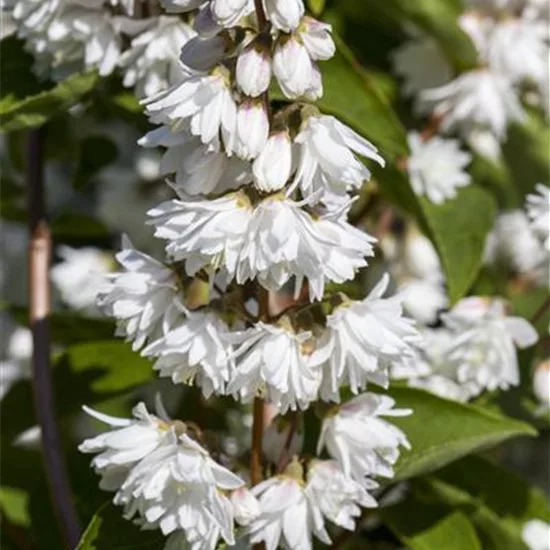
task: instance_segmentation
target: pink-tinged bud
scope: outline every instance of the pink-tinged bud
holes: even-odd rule
[[[290,177],[292,162],[292,145],[288,130],[275,132],[270,135],[264,148],[256,159],[253,164],[253,172],[256,187],[260,190],[266,192],[271,192],[279,190],[286,184]]]
[[[238,84],[242,91],[247,95],[252,97],[256,97],[267,91],[270,83],[272,71],[271,64],[271,53],[267,46],[256,40],[241,53],[238,58],[236,68],[236,76]]]

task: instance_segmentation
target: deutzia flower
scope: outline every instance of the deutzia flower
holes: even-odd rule
[[[229,72],[222,66],[215,68],[208,76],[196,75],[190,76],[182,83],[174,86],[163,92],[144,101],[147,113],[153,122],[168,123],[173,127],[183,126],[188,122],[192,134],[201,137],[202,142],[207,144],[217,140],[218,133],[221,128],[226,146],[230,151],[235,137],[236,121],[236,105],[230,87]]]
[[[231,27],[236,25],[240,19],[253,11],[254,7],[251,0],[212,0],[210,8],[215,19],[222,27]]]
[[[438,43],[431,38],[422,36],[407,41],[392,54],[394,72],[404,80],[402,91],[405,96],[414,96],[423,90],[440,86],[452,80],[452,70]],[[422,111],[421,106],[416,99],[415,106],[417,110]]]
[[[220,149],[219,144],[204,145],[200,139],[185,131],[173,133],[168,127],[163,126],[150,132],[141,138],[138,143],[143,147],[151,148],[161,146],[167,148],[161,160],[159,170],[162,175],[175,174],[174,186],[180,193],[192,195],[224,192],[251,182],[252,176],[249,164],[237,157],[229,157]]]
[[[382,298],[389,284],[389,277],[387,273],[363,301],[346,300],[327,317],[327,325],[322,344],[328,348],[322,351],[328,358],[324,367],[321,395],[323,399],[339,401],[339,388],[348,384],[352,392],[356,394],[370,382],[387,387],[389,377],[388,368],[391,362],[413,355],[412,344],[420,342],[420,337],[414,326],[414,322],[402,316],[401,296],[396,295],[389,298]]]
[[[199,7],[207,2],[207,0],[160,0],[162,7],[169,13],[184,13],[190,11]]]
[[[310,500],[318,506],[323,516],[335,524],[347,530],[354,531],[356,526],[355,519],[361,516],[361,507],[372,508],[377,506],[376,500],[368,493],[366,489],[375,489],[379,486],[371,480],[365,479],[360,483],[345,475],[337,461],[333,460],[314,460],[310,465],[307,475],[307,485],[305,490]]]
[[[111,255],[98,248],[88,247],[77,249],[66,246],[59,246],[55,252],[64,260],[51,268],[51,279],[61,295],[62,300],[72,308],[79,310],[87,310],[93,313],[98,293],[104,284],[105,275],[111,272],[113,267],[113,260]]]
[[[230,500],[233,508],[234,516],[236,522],[243,526],[247,526],[259,516],[261,512],[259,502],[249,489],[241,487],[233,491],[230,496]]]
[[[406,313],[419,322],[428,325],[436,322],[439,313],[447,308],[449,304],[449,299],[441,282],[435,278],[428,278],[424,279],[412,279],[407,281],[399,288],[402,298],[403,307]]]
[[[297,35],[293,34],[291,35],[283,35],[278,39],[273,58],[273,72],[285,96],[292,99],[304,96],[312,100],[318,99],[322,94],[322,83],[318,73],[319,69],[312,60],[307,48]]]
[[[175,310],[174,299],[178,288],[174,273],[168,268],[149,256],[134,249],[128,238],[124,236],[122,244],[124,249],[115,256],[125,271],[110,275],[108,281],[101,290],[98,297],[98,303],[109,316],[114,317],[117,321],[117,332],[125,336],[131,342],[134,350],[141,348],[145,343],[147,339],[154,337],[161,330],[167,329],[174,315]]]
[[[176,17],[161,16],[155,19],[153,25],[132,39],[129,49],[122,54],[119,61],[124,73],[123,85],[129,87],[135,87],[136,95],[140,97],[151,96],[167,87],[178,83],[181,79],[181,70],[178,59],[181,47],[196,34],[189,26]]]
[[[275,550],[280,547],[295,550],[313,550],[312,534],[326,544],[331,544],[331,540],[325,528],[321,512],[317,504],[308,498],[303,479],[303,467],[294,460],[287,468],[284,474],[268,479],[253,487],[252,492],[260,502],[261,514],[247,529],[252,545],[264,541],[266,550]]]
[[[238,107],[236,123],[236,130],[235,151],[238,156],[246,160],[250,160],[255,158],[263,151],[268,139],[269,127],[269,120],[267,111],[264,100],[259,99],[253,99],[242,102]]]
[[[267,17],[275,28],[284,32],[291,32],[297,28],[301,20],[305,10],[303,0],[263,0],[265,11]]]
[[[255,184],[258,189],[265,192],[274,192],[284,187],[288,181],[291,173],[292,165],[292,146],[290,136],[287,130],[282,131],[276,131],[271,134],[267,140],[265,146],[253,164],[253,169]],[[277,159],[275,163],[273,159]]]
[[[531,222],[531,229],[544,241],[544,245],[547,251],[550,251],[550,188],[542,184],[537,184],[536,189],[537,193],[527,195],[527,202],[526,207],[528,216]]]
[[[522,539],[529,549],[530,550],[550,550],[550,524],[539,519],[533,519],[526,522],[522,530]]]
[[[384,166],[384,161],[377,151],[376,147],[334,117],[322,115],[318,116],[313,115],[308,117],[295,141],[299,146],[299,161],[295,181],[299,185],[303,192],[308,193],[324,187],[341,193],[349,188],[358,188],[366,181],[370,180],[370,172],[354,153],[359,154]]]
[[[390,478],[394,476],[392,466],[397,460],[400,454],[399,447],[410,448],[410,444],[402,431],[382,417],[397,417],[411,414],[411,409],[394,409],[395,401],[388,396],[369,393],[365,393],[339,406],[324,418],[317,447],[318,455],[325,445],[330,455],[339,462],[345,475],[353,477],[356,481],[363,483],[366,476],[381,476]]]
[[[548,258],[539,240],[533,232],[526,215],[521,209],[501,213],[497,218],[493,228],[487,238],[485,249],[485,261],[490,264],[502,265],[507,268],[519,273],[527,273],[536,269]]]
[[[486,69],[479,69],[464,73],[451,82],[440,87],[422,91],[420,98],[421,102],[427,107],[433,107],[434,116],[442,117],[441,129],[445,132],[451,131],[457,128],[467,133],[476,127],[488,128],[502,141],[505,136],[508,123],[514,121],[523,121],[525,114],[517,96],[510,83],[504,76]]]
[[[446,200],[456,197],[456,189],[471,184],[471,176],[463,170],[471,162],[471,154],[460,150],[458,140],[444,139],[437,135],[425,141],[417,132],[409,132],[408,137],[408,142],[411,153],[407,161],[407,168],[413,190],[419,196],[426,195],[429,200],[436,204],[442,204]]]
[[[289,408],[294,409],[298,408],[305,409],[316,398],[321,378],[319,366],[312,354],[312,334],[308,332],[295,333],[287,318],[283,317],[276,326],[259,322],[251,329],[227,334],[226,339],[237,348],[234,350],[235,370],[227,389],[227,393],[238,394],[245,401],[250,401],[260,393],[264,393],[269,402],[274,403],[283,413]]]
[[[516,18],[507,18],[494,25],[488,41],[485,55],[492,69],[504,75],[513,83],[518,83],[526,79],[530,80],[541,87],[548,76],[547,60],[548,56],[548,28],[544,21],[531,21],[523,16]]]
[[[269,46],[258,38],[250,44],[239,54],[236,67],[236,77],[238,85],[245,94],[252,97],[257,97],[266,91],[269,87],[272,72],[271,61],[271,54]]]
[[[165,420],[148,412],[146,407],[142,402],[132,409],[133,419],[118,418],[106,415],[84,406],[84,411],[91,416],[111,426],[112,430],[86,440],[79,446],[79,450],[84,453],[100,453],[92,459],[91,464],[97,474],[102,477],[100,487],[105,490],[117,490],[121,486],[132,467],[160,446],[166,443],[169,426]]]
[[[229,379],[229,361],[230,347],[221,337],[230,329],[214,312],[192,311],[185,310],[185,317],[179,322],[177,327],[166,334],[160,339],[150,344],[143,350],[142,354],[151,357],[158,357],[153,368],[159,372],[161,377],[170,377],[175,384],[195,382],[201,388],[206,399],[213,393],[223,393],[226,383]]]
[[[7,327],[10,323],[3,314],[0,318],[0,327],[4,337],[2,342],[7,348],[1,350],[2,354],[2,358],[0,358],[0,401],[7,394],[10,389],[18,380],[29,377],[31,373],[31,362],[33,349],[32,334],[30,330],[24,327],[17,326],[12,329]]]
[[[524,318],[511,316],[507,316],[503,301],[477,297],[463,298],[449,313],[442,316],[446,326],[455,332],[453,343],[446,351],[446,360],[453,362],[456,366],[459,383],[475,383],[481,392],[484,388],[490,391],[500,388],[504,390],[519,383],[519,372],[516,348],[526,348],[537,342],[538,335],[534,327]]]

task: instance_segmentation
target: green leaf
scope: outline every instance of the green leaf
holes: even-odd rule
[[[105,392],[110,393],[133,388],[150,380],[154,375],[151,362],[132,350],[130,345],[124,342],[116,340],[109,340],[73,345],[67,349],[65,355],[74,373],[95,372],[98,376],[90,385],[90,389],[95,392]]]
[[[38,127],[42,125],[54,116],[65,111],[78,102],[95,87],[99,80],[97,71],[72,75],[51,89],[29,96],[17,101],[12,100],[0,103],[0,131],[7,132],[28,128]]]
[[[88,181],[92,180],[101,170],[116,160],[118,156],[118,150],[115,144],[109,138],[99,135],[93,135],[83,139],[80,145],[78,157],[77,168],[73,178],[73,186],[77,189],[82,189]]]
[[[457,197],[440,205],[433,204],[423,197],[417,197],[412,190],[405,174],[393,166],[382,170],[376,169],[377,179],[381,182],[380,189],[385,197],[415,217],[437,248],[446,278],[449,296],[453,304],[466,294],[474,282],[481,268],[486,236],[492,227],[496,212],[496,204],[494,198],[486,191],[473,184],[459,190]]]
[[[315,103],[322,111],[338,118],[360,134],[373,142],[380,150],[381,155],[386,159],[393,160],[408,155],[408,149],[405,131],[389,104],[385,101],[366,71],[354,58],[352,53],[336,35],[337,52],[331,60],[320,63],[323,78],[324,92],[323,97]],[[283,101],[288,101],[280,90],[274,89],[270,91],[272,98]]]
[[[404,430],[412,446],[411,451],[404,451],[395,467],[396,479],[402,480],[434,471],[475,451],[493,446],[507,439],[522,435],[536,436],[536,432],[530,425],[488,411],[479,407],[445,400],[418,389],[404,388],[393,388],[389,393],[401,407],[413,409],[413,414],[407,417],[393,418],[392,422]]]
[[[519,534],[525,522],[537,518],[550,523],[550,504],[542,491],[530,485],[518,476],[486,458],[476,455],[472,455],[458,461],[437,472],[436,478],[448,484],[452,484],[478,503],[489,508],[506,522],[516,528]]]
[[[396,536],[411,550],[481,550],[481,545],[474,527],[464,513],[438,505],[434,505],[423,502],[413,496],[409,496],[405,501],[381,511],[382,518]]]
[[[30,524],[30,519],[28,510],[29,496],[27,492],[21,489],[4,486],[0,487],[0,507],[2,511],[11,523],[23,527],[28,527]]]
[[[437,41],[448,58],[457,69],[464,70],[476,67],[478,63],[478,57],[476,49],[468,35],[458,26],[458,17],[463,9],[461,2],[434,0],[386,0],[378,2],[370,2],[367,10],[364,4],[355,0],[340,0],[341,9],[345,10],[346,14],[358,20],[369,18],[374,18],[381,23],[390,24],[400,30],[408,23],[412,23]]]
[[[51,224],[52,236],[56,242],[71,243],[80,243],[84,241],[94,241],[103,240],[108,242],[110,238],[110,232],[101,222],[90,216],[80,212],[70,211],[60,213],[52,220]]]
[[[126,520],[122,517],[122,510],[107,502],[97,511],[85,531],[78,545],[76,550],[158,550],[163,548],[166,538],[158,531],[142,531],[130,521]]]

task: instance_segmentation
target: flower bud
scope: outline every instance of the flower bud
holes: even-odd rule
[[[305,8],[302,0],[264,0],[264,4],[267,17],[276,29],[286,32],[291,32],[297,28],[304,14]]]
[[[248,0],[213,0],[211,4],[211,9],[215,20],[223,27],[231,27],[236,25],[240,19],[246,15],[248,11],[250,3]]]
[[[291,174],[292,158],[292,145],[288,131],[284,130],[273,133],[270,135],[265,146],[253,164],[253,172],[256,187],[261,191],[270,192],[276,191],[282,188],[287,182]]]
[[[283,37],[278,41],[273,58],[273,71],[284,94],[290,99],[305,95],[307,91],[318,84],[316,75],[314,73],[313,65],[306,47],[293,35],[289,37]]]
[[[236,76],[238,85],[245,94],[252,97],[256,97],[268,90],[271,78],[271,55],[268,47],[257,40],[241,52],[238,58],[236,68]]]
[[[255,99],[245,101],[239,105],[237,115],[237,136],[235,150],[238,156],[246,160],[250,160],[257,157],[265,147],[268,138],[269,128],[269,120],[266,106],[262,100]]]
[[[234,516],[236,522],[243,526],[247,526],[259,516],[260,512],[260,508],[259,503],[255,496],[245,487],[241,487],[232,492],[230,498],[231,504],[233,508]]]
[[[298,32],[311,58],[315,60],[328,60],[334,56],[336,49],[334,42],[330,34],[331,30],[331,25],[318,21],[315,19],[307,16],[302,19],[299,27]]]

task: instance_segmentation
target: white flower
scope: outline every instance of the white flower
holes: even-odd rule
[[[25,327],[17,326],[10,330],[8,327],[9,322],[6,316],[2,315],[0,318],[0,328],[4,337],[1,344],[6,345],[6,350],[2,349],[2,359],[0,359],[0,401],[7,394],[10,389],[18,380],[29,377],[31,373],[31,364],[33,345],[31,331]]]
[[[340,466],[335,460],[314,460],[310,465],[307,475],[307,485],[305,491],[311,503],[320,509],[322,515],[335,524],[347,530],[354,531],[356,527],[355,519],[361,516],[361,507],[372,508],[377,506],[376,500],[365,489],[375,489],[378,485],[374,482],[367,479],[360,483],[345,475]]]
[[[271,192],[276,191],[284,187],[290,177],[292,166],[292,145],[288,130],[283,131],[276,131],[271,134],[267,140],[265,146],[260,153],[253,164],[253,170],[256,187],[262,191],[267,192]]]
[[[297,30],[297,34],[304,44],[312,60],[327,60],[333,57],[336,51],[336,47],[331,35],[332,28],[330,24],[323,23],[309,16],[304,16]]]
[[[113,263],[112,257],[101,249],[90,247],[77,249],[66,246],[59,246],[56,250],[57,255],[61,257],[63,261],[52,267],[51,272],[52,281],[61,294],[62,300],[72,308],[79,310],[87,310],[93,313],[97,295],[104,283],[105,275],[112,271]]]
[[[172,87],[162,94],[154,96],[145,100],[146,110],[152,122],[163,123],[169,123],[173,128],[182,127],[188,124],[192,134],[201,137],[202,142],[206,144],[217,141],[220,129],[223,135],[224,141],[228,151],[232,150],[235,136],[236,120],[236,105],[233,99],[230,87],[229,75],[226,69],[218,66],[212,73],[206,76],[198,75],[189,76],[183,83]]]
[[[402,316],[401,296],[397,295],[389,298],[382,298],[389,284],[389,276],[385,275],[365,299],[361,301],[346,301],[327,316],[327,326],[323,339],[323,345],[327,347],[321,353],[328,357],[324,367],[321,395],[323,399],[339,401],[339,388],[348,385],[355,395],[371,381],[387,388],[389,376],[388,368],[391,363],[413,355],[412,345],[420,341],[420,337],[414,326],[414,322]]]
[[[227,393],[238,394],[245,401],[250,401],[260,393],[265,393],[267,400],[277,406],[282,413],[289,408],[294,409],[299,408],[304,409],[316,399],[321,377],[320,370],[311,353],[312,334],[308,332],[294,332],[287,318],[282,318],[277,326],[259,322],[251,329],[227,334],[226,339],[236,347],[232,356],[235,361],[235,370],[227,389]]]
[[[189,72],[197,71],[201,72],[205,72],[209,71],[223,59],[226,53],[227,41],[222,35],[204,36],[195,36],[184,44],[181,50],[180,61]]]
[[[533,375],[533,392],[541,404],[549,408],[550,408],[550,359],[546,359],[538,364]]]
[[[237,192],[212,200],[183,196],[184,200],[173,200],[162,203],[147,213],[152,217],[151,222],[156,228],[155,235],[169,241],[165,251],[176,260],[186,260],[185,268],[188,275],[193,275],[201,269],[211,265],[215,267],[224,267],[230,278],[235,276],[243,243],[252,215],[252,208],[249,198],[242,192]]]
[[[271,195],[253,207],[250,199],[240,191],[214,200],[203,200],[190,197],[163,203],[149,212],[152,224],[156,226],[156,235],[169,241],[165,251],[176,260],[186,260],[185,268],[189,276],[206,267],[223,268],[229,280],[235,279],[240,285],[255,278],[269,290],[277,290],[295,275],[297,291],[301,288],[304,278],[308,278],[310,295],[314,299],[322,299],[326,280],[342,282],[353,278],[357,269],[366,265],[365,256],[372,256],[374,238],[332,215],[324,214],[313,217],[301,208],[301,204],[288,200],[282,195]]]
[[[489,37],[485,56],[491,68],[504,75],[513,83],[518,83],[527,79],[540,86],[548,79],[548,27],[545,21],[533,21],[523,17],[517,18],[507,18],[495,24]]]
[[[300,23],[305,10],[303,0],[263,0],[263,2],[267,18],[270,20],[274,28],[286,32],[290,32],[296,29]]]
[[[430,239],[420,233],[414,227],[407,232],[400,251],[402,275],[419,279],[427,279],[439,281],[443,279],[439,257],[435,248]]]
[[[312,60],[306,46],[296,34],[280,36],[277,42],[273,58],[273,72],[285,96],[292,99],[304,96],[312,100],[318,99],[322,94],[322,82],[317,73],[318,69]]]
[[[199,7],[207,2],[207,0],[159,0],[165,10],[170,13],[183,13],[195,9]]]
[[[291,420],[286,416],[277,415],[271,422],[264,432],[262,443],[262,450],[264,454],[273,464],[278,465],[283,457],[288,458],[301,453],[304,441],[304,431],[303,420],[301,416],[294,413],[290,413],[294,415]]]
[[[538,335],[535,329],[525,318],[507,316],[503,301],[474,297],[463,298],[449,313],[442,316],[445,325],[455,332],[453,343],[445,352],[445,358],[456,366],[459,383],[475,383],[481,391],[485,389],[492,391],[498,388],[506,389],[519,383],[519,372],[517,356],[515,347],[526,348],[537,342]]]
[[[241,18],[250,13],[253,9],[253,4],[251,0],[212,0],[210,8],[215,19],[218,23],[224,27],[231,27],[236,26]]]
[[[522,532],[522,540],[527,545],[530,550],[550,550],[550,524],[539,519],[532,519],[525,523]]]
[[[159,170],[162,175],[175,174],[174,186],[176,190],[189,195],[219,193],[250,183],[252,179],[252,175],[249,164],[236,157],[228,157],[217,144],[204,145],[200,139],[185,131],[174,133],[166,126],[161,126],[142,137],[138,143],[143,147],[156,147],[161,146],[167,148],[161,160]]]
[[[442,204],[446,200],[456,197],[456,189],[471,184],[471,176],[463,169],[471,162],[471,155],[461,150],[457,140],[445,139],[436,136],[424,141],[417,132],[409,132],[408,141],[411,153],[407,161],[407,168],[413,190],[419,196],[426,195],[429,200],[436,204]]]
[[[452,80],[452,69],[436,41],[424,36],[407,41],[392,54],[394,72],[404,80],[403,93],[406,97],[416,95],[423,90],[440,86]],[[415,106],[418,110],[423,111],[417,99]]]
[[[236,77],[238,85],[245,94],[252,97],[257,97],[263,93],[268,89],[271,79],[271,53],[269,47],[263,43],[260,39],[256,39],[239,54],[236,67]]]
[[[394,409],[395,400],[387,396],[370,393],[365,393],[341,405],[324,419],[317,448],[319,454],[325,445],[329,454],[339,462],[345,475],[351,476],[360,483],[365,482],[365,476],[381,476],[390,478],[394,476],[392,466],[398,459],[400,445],[409,450],[410,445],[404,433],[395,426],[381,417],[388,416],[408,416],[412,411],[408,409]]]
[[[237,155],[246,160],[250,160],[256,158],[264,149],[268,140],[269,126],[269,119],[265,103],[262,99],[251,99],[243,102],[239,105],[237,113],[236,126],[237,134],[234,148]],[[272,158],[271,164],[277,164]]]
[[[305,194],[323,187],[340,193],[350,188],[358,188],[366,181],[370,180],[370,172],[354,153],[373,160],[384,167],[384,161],[372,144],[332,116],[309,116],[295,140],[299,147],[299,161],[295,181]]]
[[[132,411],[134,419],[117,418],[103,414],[87,407],[83,408],[89,415],[111,426],[112,430],[86,440],[79,446],[79,450],[84,453],[100,453],[92,459],[91,464],[97,474],[102,476],[100,487],[105,490],[117,490],[122,484],[133,466],[160,446],[164,445],[169,437],[169,425],[167,421],[149,413],[143,403],[139,403]]]
[[[168,87],[178,83],[181,79],[181,72],[178,59],[182,46],[195,35],[194,31],[177,17],[162,16],[155,19],[153,25],[132,39],[130,46],[120,57],[119,64],[122,68],[124,73],[123,85],[129,87],[135,87],[136,94],[140,97],[151,96]]]
[[[173,271],[145,254],[134,249],[128,238],[124,236],[122,244],[124,249],[116,255],[117,260],[123,267],[125,271],[110,275],[109,280],[100,291],[98,302],[108,316],[114,317],[117,321],[118,332],[131,341],[134,350],[141,348],[149,338],[155,337],[160,331],[168,329],[174,313],[174,301],[177,291],[177,285]]]
[[[449,299],[442,284],[439,280],[432,278],[424,279],[411,279],[405,282],[400,288],[402,298],[403,308],[408,314],[419,322],[425,324],[431,324],[436,322],[438,315],[441,311],[446,309],[449,304]]]
[[[420,101],[427,107],[433,108],[434,115],[442,118],[441,129],[446,132],[457,128],[468,133],[475,126],[490,129],[501,141],[505,137],[508,123],[514,121],[522,121],[525,115],[517,96],[510,83],[504,76],[486,69],[480,69],[464,73],[448,84],[421,92]]]
[[[487,238],[485,253],[485,262],[490,264],[503,265],[507,268],[520,273],[527,273],[536,269],[548,258],[540,242],[533,232],[526,215],[521,209],[501,213],[497,218],[494,226]]]
[[[295,550],[313,550],[312,534],[326,544],[330,545],[331,541],[326,531],[321,513],[317,505],[307,497],[302,480],[288,475],[281,475],[266,480],[252,488],[253,493],[260,501],[261,515],[247,528],[252,545],[264,541],[266,550],[275,550],[280,547]]]
[[[202,388],[203,393],[207,398],[214,393],[223,393],[230,374],[229,362],[230,346],[221,338],[229,329],[225,323],[213,312],[191,311],[185,310],[185,317],[181,319],[176,327],[158,340],[150,344],[143,350],[142,354],[151,357],[158,357],[153,368],[159,372],[161,377],[170,377],[174,384],[189,384],[194,382]]]
[[[242,487],[233,491],[230,496],[230,500],[233,507],[235,521],[243,526],[247,526],[259,516],[261,512],[259,503],[258,501],[251,491],[244,487]]]
[[[542,184],[537,184],[536,189],[537,193],[527,195],[527,202],[526,207],[528,216],[531,222],[531,229],[544,241],[544,245],[547,251],[550,251],[550,188]]]

